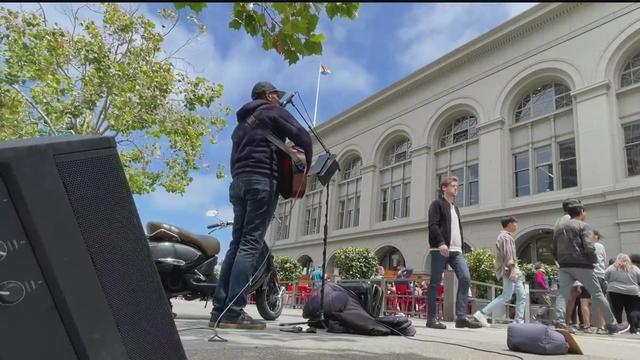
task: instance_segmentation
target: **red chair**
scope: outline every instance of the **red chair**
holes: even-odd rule
[[[410,287],[408,283],[396,283],[395,285],[398,302],[398,304],[402,312],[409,315],[413,300],[413,295]]]
[[[310,298],[312,294],[312,289],[310,286],[306,285],[299,285],[298,288],[298,292],[296,298],[296,305],[304,306],[308,301]]]

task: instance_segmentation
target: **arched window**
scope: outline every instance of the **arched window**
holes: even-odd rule
[[[338,188],[338,211],[337,228],[340,229],[359,226],[360,205],[361,179],[360,169],[362,161],[359,156],[349,158],[342,167],[342,171],[339,179]]]
[[[518,104],[515,110],[514,117],[516,123],[539,117],[572,105],[572,100],[569,87],[559,82],[550,82],[536,88],[523,97]]]
[[[454,202],[456,206],[461,207],[478,204],[479,200],[479,170],[478,159],[479,151],[477,137],[478,133],[476,116],[466,113],[460,116],[455,116],[446,121],[446,125],[440,134],[439,149],[435,151],[436,161],[436,183],[438,187],[441,181],[448,176],[456,176],[459,180],[459,189],[458,194]]]
[[[537,87],[523,96],[517,103],[513,121],[514,125],[510,127],[513,172],[514,196],[519,197],[577,186],[578,179],[577,175],[576,154],[573,124],[573,114],[571,104],[570,88],[560,82],[554,81]],[[523,120],[533,120],[524,123]]]
[[[305,212],[303,228],[303,235],[309,235],[319,233],[321,228],[322,206],[322,198],[323,190],[316,176],[312,176],[308,178],[307,187],[305,194]]]
[[[375,255],[378,259],[378,264],[382,266],[387,270],[396,270],[398,266],[406,266],[405,258],[404,257],[400,250],[393,246],[384,246],[376,251]]]
[[[551,265],[555,263],[554,257],[551,250],[551,246],[553,238],[553,231],[549,229],[537,230],[534,234],[529,235],[527,239],[523,241],[521,246],[518,247],[517,256],[521,259],[523,263],[534,263],[538,261]]]
[[[624,66],[621,73],[621,87],[625,87],[630,86],[634,84],[640,83],[640,51],[628,61]]]
[[[441,135],[440,140],[440,148],[446,147],[457,143],[476,138],[478,134],[477,123],[477,118],[472,115],[466,115],[456,119],[446,126]]]
[[[291,217],[291,211],[293,204],[292,200],[285,200],[280,197],[276,210],[274,225],[273,239],[278,240],[289,239],[289,233]]]
[[[393,142],[385,149],[380,172],[380,182],[381,186],[380,195],[380,202],[379,221],[386,221],[409,216],[410,200],[411,170],[411,142],[406,137]]]

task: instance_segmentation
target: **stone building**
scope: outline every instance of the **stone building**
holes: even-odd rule
[[[561,214],[561,201],[572,196],[581,199],[587,208],[587,221],[602,233],[608,256],[640,251],[640,4],[630,3],[541,3],[367,98],[316,128],[326,144],[338,157],[342,170],[330,183],[327,265],[332,269],[335,250],[349,246],[368,247],[375,251],[385,269],[401,264],[428,271],[427,211],[441,176],[452,174],[461,178],[457,203],[461,211],[465,239],[471,247],[494,247],[501,215],[515,215],[520,221],[516,237],[518,255],[525,261],[552,261],[549,249],[552,226]],[[304,200],[280,202],[268,235],[274,243],[274,254],[293,256],[305,265],[321,263],[325,200],[325,189],[311,180]],[[314,153],[319,154],[322,148],[315,142]]]

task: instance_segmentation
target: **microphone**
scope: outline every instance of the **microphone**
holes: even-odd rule
[[[291,93],[286,99],[281,101],[280,104],[283,107],[287,107],[285,106],[291,103],[292,103],[293,98],[295,94],[296,93]]]

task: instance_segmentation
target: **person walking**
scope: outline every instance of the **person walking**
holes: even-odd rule
[[[575,329],[567,326],[565,322],[566,307],[573,283],[577,280],[585,287],[590,294],[595,307],[603,311],[606,323],[606,329],[609,334],[616,334],[628,330],[629,325],[618,324],[600,287],[594,271],[594,264],[597,260],[592,240],[593,232],[591,226],[585,222],[587,212],[582,204],[574,204],[568,207],[568,214],[572,218],[563,222],[555,229],[552,244],[552,252],[559,266],[558,277],[558,295],[556,299],[556,328],[565,329],[575,333]]]
[[[513,235],[517,230],[517,219],[512,216],[506,216],[500,220],[503,229],[499,234],[496,243],[495,273],[497,278],[502,280],[503,288],[501,295],[497,297],[490,303],[482,309],[477,311],[473,316],[485,327],[490,327],[486,317],[498,310],[504,311],[505,305],[510,304],[514,289],[516,293],[516,306],[515,323],[523,323],[525,310],[527,293],[524,286],[524,277],[522,271],[519,270],[516,260],[516,249]]]
[[[468,296],[470,285],[470,275],[467,263],[462,252],[464,242],[463,231],[459,210],[453,202],[458,192],[458,177],[450,176],[442,180],[440,184],[440,191],[441,197],[431,203],[428,213],[428,222],[431,265],[430,279],[428,291],[428,319],[426,324],[427,328],[446,329],[446,325],[440,322],[436,317],[436,294],[441,281],[443,272],[447,263],[453,268],[458,280],[458,287],[456,301],[456,313],[455,328],[479,328],[483,325],[475,318],[467,316]]]
[[[597,259],[596,263],[594,265],[594,270],[602,291],[605,296],[608,294],[607,287],[607,283],[605,279],[605,272],[607,268],[606,261],[607,257],[605,248],[601,241],[603,237],[598,230],[594,230],[592,238]],[[595,309],[591,313],[592,316],[590,325],[595,326],[597,333],[601,334],[605,333],[604,324],[604,316],[601,311]]]
[[[631,312],[640,310],[640,269],[632,263],[628,255],[620,253],[616,258],[615,263],[607,268],[605,272],[605,278],[607,282],[607,287],[611,302],[612,311],[615,318],[618,323],[622,323],[622,313],[625,312],[629,319]],[[637,330],[634,325],[633,334]]]

